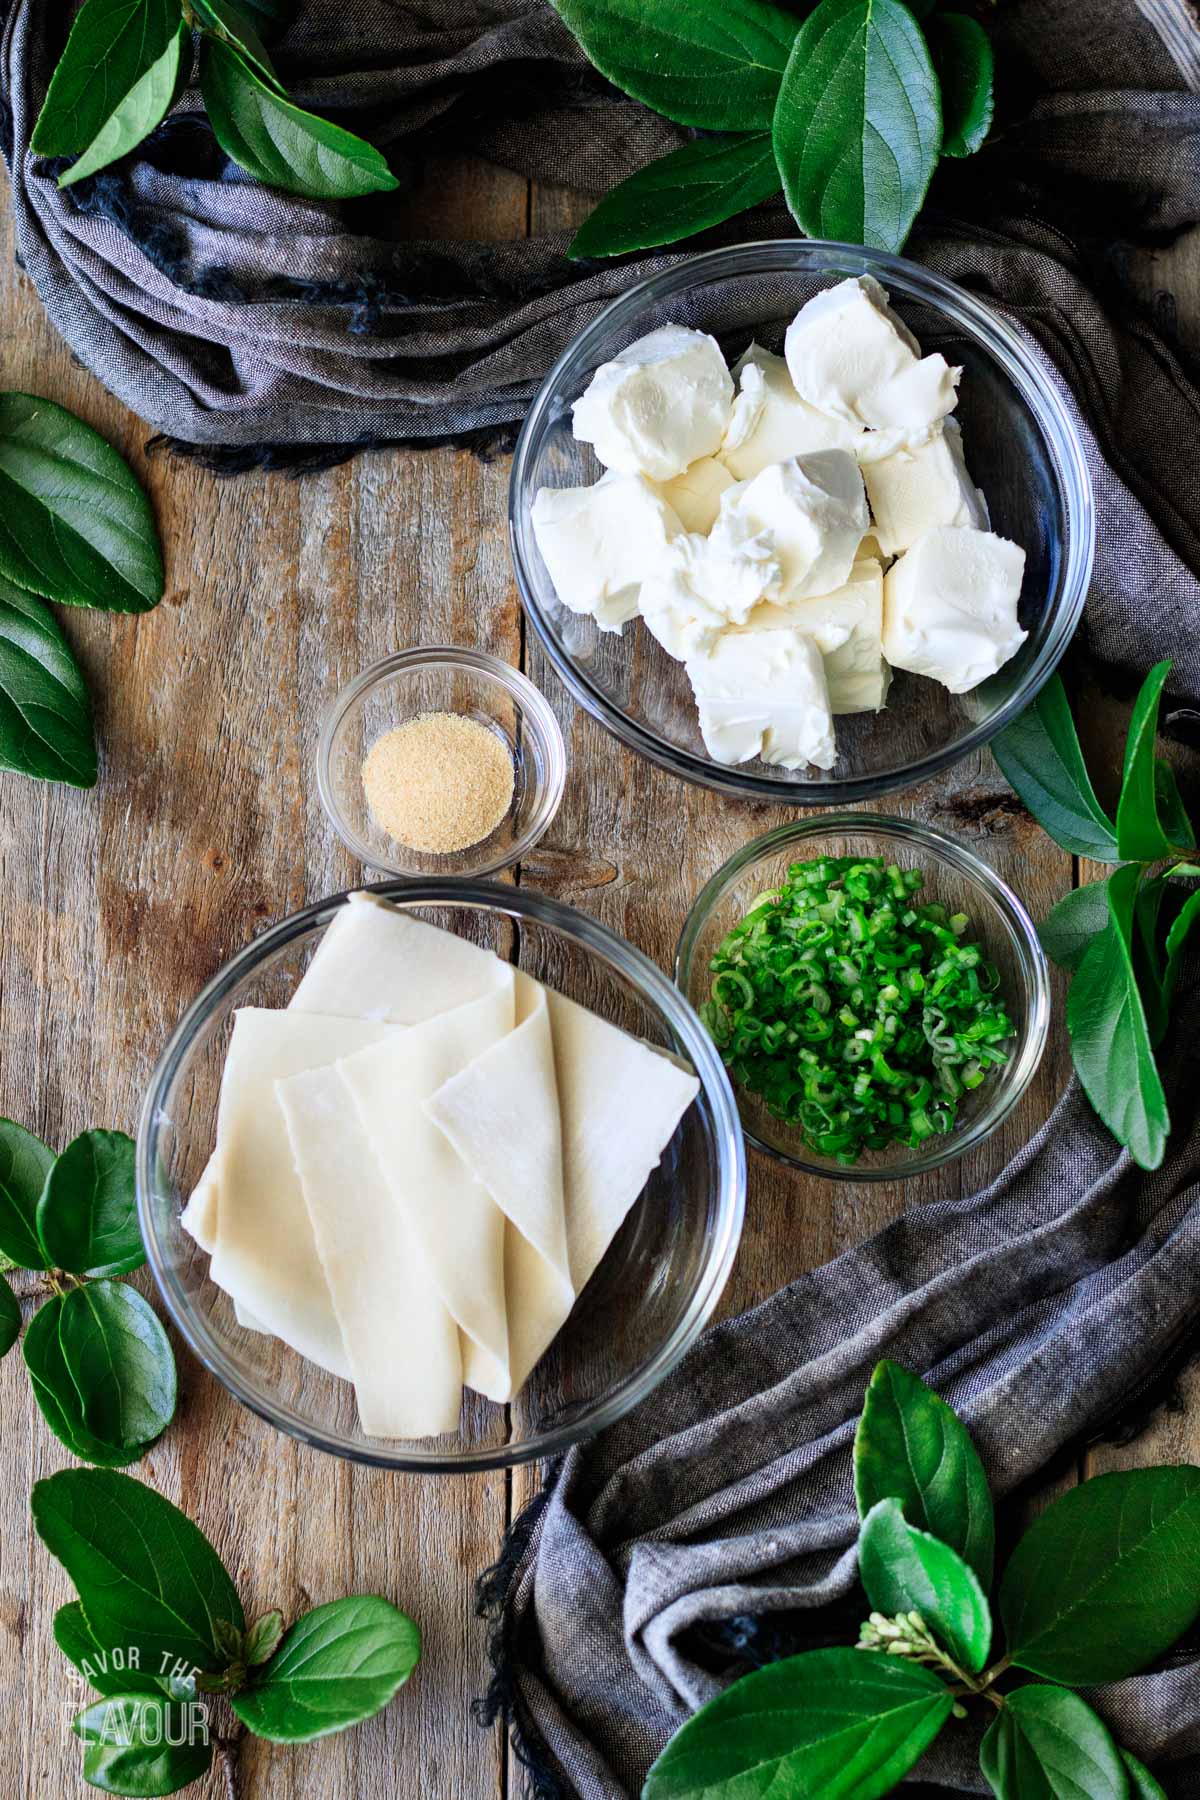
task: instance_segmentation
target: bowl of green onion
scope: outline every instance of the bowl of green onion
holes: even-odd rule
[[[783,826],[751,842],[723,865],[700,892],[685,923],[676,956],[676,980],[713,1037],[733,1082],[746,1137],[757,1147],[806,1172],[858,1180],[889,1180],[929,1172],[981,1143],[1013,1110],[1036,1070],[1047,1040],[1050,1009],[1049,970],[1032,921],[1018,898],[987,864],[957,841],[917,821],[864,813],[824,814]]]

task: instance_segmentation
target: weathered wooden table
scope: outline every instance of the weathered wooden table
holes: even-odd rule
[[[6,218],[0,250],[0,387],[37,392],[77,410],[132,460],[153,496],[166,549],[169,591],[160,608],[142,618],[65,614],[97,702],[102,779],[88,794],[0,775],[0,1109],[59,1147],[87,1125],[133,1130],[148,1075],[171,1027],[201,984],[264,924],[363,878],[321,814],[313,771],[319,713],[338,685],[387,651],[419,641],[477,644],[525,668],[559,708],[572,760],[568,793],[557,822],[517,878],[588,910],[669,968],[680,923],[697,888],[734,848],[787,815],[689,788],[635,758],[571,705],[524,629],[505,542],[507,460],[485,465],[466,452],[379,453],[303,481],[254,474],[223,483],[185,463],[143,454],[149,431],[73,361],[13,263]],[[241,1791],[252,1800],[480,1800],[521,1790],[503,1740],[471,1723],[470,1701],[487,1687],[484,1629],[473,1617],[473,1578],[493,1558],[507,1522],[538,1486],[537,1468],[468,1478],[390,1476],[319,1456],[246,1413],[181,1348],[179,1418],[135,1472],[185,1508],[218,1545],[251,1608],[297,1609],[353,1591],[387,1594],[420,1619],[427,1648],[415,1678],[383,1715],[359,1729],[295,1750],[250,1741],[241,1758]],[[53,1612],[70,1595],[66,1578],[32,1533],[29,1486],[71,1460],[36,1411],[18,1351],[0,1364],[0,1792],[40,1800],[84,1792],[68,1721],[83,1692],[50,1635]],[[983,1151],[920,1183],[855,1187],[802,1178],[752,1156],[745,1235],[722,1310],[739,1311],[934,1194],[968,1193],[997,1169],[1044,1118],[1067,1077],[1061,1014],[1046,1059],[1019,1112]],[[986,752],[894,803],[969,840],[1040,916],[1080,875],[1021,810]],[[411,199],[413,225],[464,238],[504,238],[572,223],[580,203],[490,167],[439,164]],[[1134,1445],[1058,1469],[1031,1502],[1101,1467],[1198,1456],[1200,1384],[1187,1413],[1164,1416]],[[1200,261],[1194,242],[1142,269],[1144,283],[1200,295]],[[226,1791],[216,1772],[195,1793],[211,1800]]]

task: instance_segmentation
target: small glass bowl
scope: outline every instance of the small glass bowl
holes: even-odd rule
[[[317,753],[317,784],[322,804],[340,838],[365,865],[395,876],[437,875],[471,879],[493,874],[519,861],[545,833],[561,802],[566,780],[566,753],[561,729],[551,706],[527,678],[497,658],[475,649],[446,646],[407,649],[374,664],[338,693],[324,715]],[[513,762],[515,792],[505,817],[485,839],[453,853],[438,853],[411,848],[399,842],[372,819],[362,782],[362,762],[375,742],[387,731],[419,714],[447,711],[473,719],[502,738]]]
[[[264,932],[218,971],[187,1011],[156,1064],[143,1107],[137,1146],[138,1209],[149,1264],[167,1309],[187,1345],[234,1397],[272,1425],[314,1448],[371,1466],[415,1472],[448,1472],[502,1468],[554,1455],[619,1419],[653,1391],[691,1347],[713,1312],[730,1272],[744,1220],[746,1157],[733,1094],[719,1055],[701,1023],[667,975],[592,918],[531,891],[489,883],[413,880],[368,889],[418,917],[517,960],[522,969],[645,1041],[686,1058],[701,1088],[566,1323],[508,1408],[466,1391],[458,1433],[416,1441],[371,1438],[360,1427],[352,1387],[313,1366],[277,1340],[240,1326],[228,1296],[209,1279],[209,1258],[180,1225],[181,1212],[213,1149],[223,1065],[237,1008],[287,1005],[326,929],[349,898],[346,893],[312,904]]]
[[[917,900],[939,902],[970,917],[970,932],[1000,971],[1001,991],[1015,1028],[1008,1061],[962,1099],[954,1130],[913,1150],[900,1143],[878,1152],[866,1151],[852,1167],[822,1157],[801,1138],[799,1130],[774,1117],[756,1095],[734,1088],[747,1141],[797,1170],[857,1183],[908,1178],[945,1166],[991,1135],[1016,1106],[1038,1067],[1047,1041],[1050,1013],[1048,965],[1033,923],[1019,899],[985,862],[948,836],[914,820],[864,813],[824,814],[780,827],[750,842],[723,865],[699,893],[685,921],[676,956],[676,982],[696,1010],[710,997],[710,962],[720,943],[762,894],[781,885],[790,864],[820,856],[879,856],[904,868],[920,868],[926,878]]]

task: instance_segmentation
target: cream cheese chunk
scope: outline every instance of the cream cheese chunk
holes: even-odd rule
[[[651,484],[658,495],[674,513],[688,533],[707,534],[715,523],[719,512],[721,496],[735,479],[726,465],[715,457],[702,457],[693,462],[683,473],[668,482]]]
[[[734,385],[719,347],[711,335],[677,325],[666,325],[644,336],[597,370],[584,394],[573,406],[574,438],[592,445],[599,460],[609,469],[628,475],[643,475],[664,483],[682,474],[696,459],[714,455],[721,445],[733,399]]]
[[[758,602],[779,583],[780,565],[771,552],[769,534],[748,532],[739,516],[724,518],[708,538],[688,533],[674,540],[655,574],[642,584],[640,613],[650,632],[672,656],[680,660],[711,649],[718,633],[728,624],[742,622]]]
[[[833,593],[799,600],[786,607],[765,603],[751,614],[745,630],[768,630],[791,625],[812,639],[822,654],[832,716],[879,710],[885,704],[892,676],[882,653],[883,575],[879,562],[867,556],[855,562],[847,583]]]
[[[538,490],[531,513],[536,542],[561,603],[573,612],[593,617],[601,630],[615,632],[637,615],[640,585],[657,565],[671,540],[683,530],[679,518],[647,480],[637,475],[606,476],[593,486]]]
[[[1018,625],[1017,612],[1025,560],[1022,548],[990,532],[938,526],[922,535],[891,567],[884,579],[883,652],[892,666],[937,679],[953,693],[965,693],[1002,667],[1016,652],[1028,634]]]
[[[768,544],[780,570],[770,596],[786,603],[804,596],[832,591],[846,581],[870,521],[862,476],[853,457],[844,451],[829,450],[771,465],[750,481],[736,485],[724,495],[715,533],[739,534],[743,539],[756,537]]]
[[[719,455],[726,469],[739,481],[751,479],[771,464],[825,449],[844,449],[853,453],[864,430],[815,409],[796,392],[785,359],[752,344],[734,369],[740,385]]]
[[[795,389],[809,404],[853,426],[908,429],[930,425],[953,410],[960,369],[950,367],[939,353],[922,357],[916,340],[890,307],[886,293],[874,278],[866,275],[846,280],[816,295],[799,312],[786,333],[785,356]]]
[[[966,467],[960,430],[955,420],[947,418],[942,429],[917,446],[901,448],[881,460],[863,464],[862,470],[880,545],[889,556],[909,549],[926,531],[938,526],[953,526],[984,530],[988,528],[987,508],[981,493],[972,483]]]
[[[698,703],[700,728],[708,753],[719,763],[734,764],[757,758],[792,770],[811,765],[826,769],[834,766],[835,750],[829,696],[822,656],[814,641],[793,625],[761,630],[730,630],[722,633],[708,653],[690,658],[686,666]]]

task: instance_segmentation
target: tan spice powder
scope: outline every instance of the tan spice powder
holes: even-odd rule
[[[453,713],[422,713],[383,734],[371,748],[362,766],[362,779],[369,810],[376,824],[407,848],[447,854],[470,846],[486,838],[503,819],[511,803],[515,785],[512,759],[503,739],[473,718]]]

